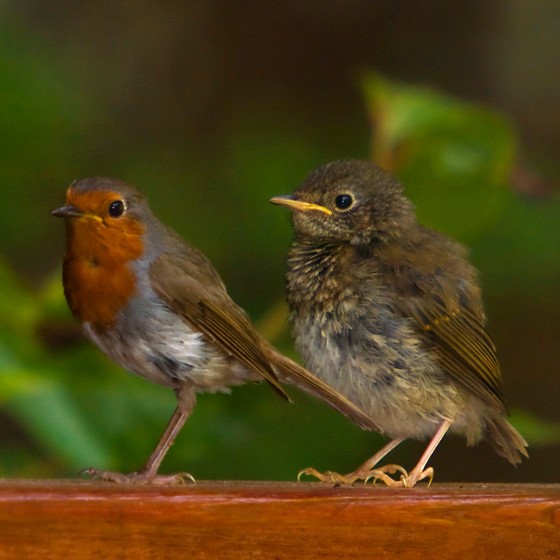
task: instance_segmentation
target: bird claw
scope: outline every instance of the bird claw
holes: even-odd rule
[[[300,481],[303,475],[312,476],[321,482],[339,485],[351,485],[355,482],[361,480],[366,484],[373,479],[373,486],[379,481],[383,482],[387,487],[394,488],[411,488],[415,486],[417,482],[429,478],[428,487],[431,485],[434,475],[434,471],[432,467],[420,472],[413,469],[409,474],[402,466],[394,464],[390,464],[378,468],[365,471],[358,470],[343,476],[337,472],[329,471],[322,473],[313,468],[307,468],[302,470],[298,474],[297,480]],[[396,480],[388,476],[400,472],[400,479]]]
[[[350,485],[355,481],[349,479],[346,475],[342,475],[336,472],[330,471],[326,471],[322,473],[313,468],[307,468],[299,471],[297,478],[298,482],[300,482],[303,475],[311,476],[316,478],[321,482],[333,484],[338,485]]]
[[[406,477],[401,476],[402,486],[406,488],[412,488],[418,482],[427,478],[429,478],[428,487],[430,487],[433,481],[434,475],[434,470],[431,466],[423,471],[413,471]]]
[[[89,474],[94,480],[98,480],[120,484],[155,485],[159,486],[174,485],[182,485],[188,482],[196,483],[194,477],[189,473],[178,473],[170,475],[161,475],[154,473],[143,473],[143,471],[126,474],[110,471],[106,471],[92,467],[81,470],[79,474]]]
[[[364,483],[367,483],[372,477],[374,480],[374,485],[378,480],[382,480],[389,488],[411,488],[415,486],[417,482],[429,478],[428,487],[431,486],[434,476],[434,471],[431,466],[423,471],[418,471],[414,469],[409,473],[408,473],[401,467],[397,465],[387,465],[378,469],[373,469],[370,471],[371,475],[364,479]],[[397,471],[401,473],[400,480],[396,480],[390,477],[386,473],[393,474]]]
[[[313,468],[308,468],[304,469],[298,473],[297,481],[301,481],[302,475],[313,476],[321,482],[337,485],[352,485],[357,481],[361,480],[366,484],[369,480],[374,479],[374,485],[377,480],[381,480],[389,486],[395,485],[395,481],[384,473],[392,474],[398,471],[407,476],[406,471],[401,467],[397,465],[387,465],[378,469],[373,469],[365,471],[359,469],[345,475],[331,471],[326,471],[322,473]]]
[[[375,485],[379,479],[380,480],[390,487],[394,487],[400,481],[396,481],[388,475],[397,473],[397,472],[401,473],[401,479],[408,477],[407,471],[401,466],[394,464],[390,464],[370,470],[363,474],[359,473],[358,479],[363,480],[363,483],[366,484],[373,479],[373,484]]]

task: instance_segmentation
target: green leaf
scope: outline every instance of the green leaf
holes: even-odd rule
[[[84,422],[83,416],[67,389],[55,383],[44,382],[23,394],[17,395],[8,403],[7,408],[18,419],[35,441],[50,453],[56,455],[72,469],[77,470],[93,465],[111,465],[111,457],[101,437],[96,434],[93,426]]]
[[[25,290],[5,261],[0,257],[0,323],[1,331],[0,338],[7,330],[18,329],[26,329],[34,323],[37,317],[38,313],[35,296],[29,292]]]
[[[556,444],[560,443],[560,424],[544,420],[526,411],[518,410],[514,410],[510,418],[511,422],[520,432],[530,445],[541,446]]]
[[[368,73],[363,80],[363,90],[373,130],[371,154],[374,161],[400,177],[406,187],[407,193],[415,203],[420,221],[428,226],[435,227],[462,239],[472,239],[487,230],[502,214],[511,195],[507,188],[516,157],[517,143],[515,130],[507,120],[495,112],[456,99],[426,87],[410,86],[390,81],[374,73]]]

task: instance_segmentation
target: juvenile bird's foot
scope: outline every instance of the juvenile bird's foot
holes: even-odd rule
[[[402,486],[406,488],[411,488],[415,486],[417,482],[428,478],[428,487],[431,486],[434,476],[434,468],[430,467],[422,471],[422,470],[413,469],[406,477],[402,476],[401,478]]]
[[[179,473],[168,475],[163,475],[155,473],[143,472],[142,471],[133,473],[125,474],[117,472],[101,470],[93,467],[89,467],[80,472],[88,474],[95,480],[99,480],[119,484],[156,485],[161,486],[182,485],[188,482],[196,483],[193,476],[188,473]]]
[[[363,479],[366,484],[369,480],[373,479],[374,483],[381,479],[388,487],[395,488],[411,488],[415,486],[417,482],[429,478],[428,487],[431,485],[434,475],[434,471],[431,466],[423,471],[414,469],[409,473],[396,465],[389,465],[377,469],[373,469],[370,471],[370,475]],[[394,474],[398,470],[401,474],[400,479],[396,480],[388,476],[384,473]],[[393,467],[398,467],[395,469],[389,469]]]
[[[299,471],[297,478],[298,482],[301,481],[301,477],[305,475],[314,477],[320,481],[320,482],[337,485],[352,485],[356,479],[351,477],[351,475],[342,475],[336,472],[330,471],[326,471],[322,473],[313,468],[307,468]]]
[[[392,487],[399,484],[400,481],[396,481],[387,475],[392,474],[397,472],[401,472],[401,478],[408,477],[408,473],[400,465],[390,464],[374,469],[358,469],[348,474],[344,475],[331,471],[326,471],[322,473],[313,468],[306,468],[298,473],[298,482],[303,475],[312,476],[323,482],[338,485],[351,485],[360,480],[366,483],[371,480],[375,481],[380,480],[388,486]]]

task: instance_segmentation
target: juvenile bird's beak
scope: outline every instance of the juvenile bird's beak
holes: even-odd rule
[[[286,195],[282,196],[273,197],[270,202],[277,205],[282,205],[287,207],[291,209],[305,212],[312,211],[319,211],[329,216],[332,215],[332,211],[327,208],[323,206],[299,200],[295,199],[292,195]]]
[[[56,209],[51,212],[51,216],[52,215],[56,217],[70,218],[74,218],[83,217],[85,214],[79,211],[75,206],[71,205],[67,205]]]

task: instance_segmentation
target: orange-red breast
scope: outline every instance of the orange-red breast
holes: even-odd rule
[[[55,216],[66,218],[67,248],[63,266],[63,280],[65,295],[70,308],[89,339],[111,358],[132,372],[152,381],[172,388],[177,395],[178,405],[157,447],[140,471],[127,475],[90,468],[89,472],[98,478],[120,482],[163,482],[192,478],[188,474],[165,476],[157,474],[161,462],[194,407],[197,392],[227,391],[229,386],[265,379],[281,396],[287,397],[277,378],[293,383],[323,399],[366,429],[375,427],[369,417],[339,393],[278,352],[256,332],[246,314],[231,300],[221,279],[208,260],[155,217],[143,196],[134,188],[117,180],[97,177],[74,182],[67,190],[66,205],[51,212]]]

